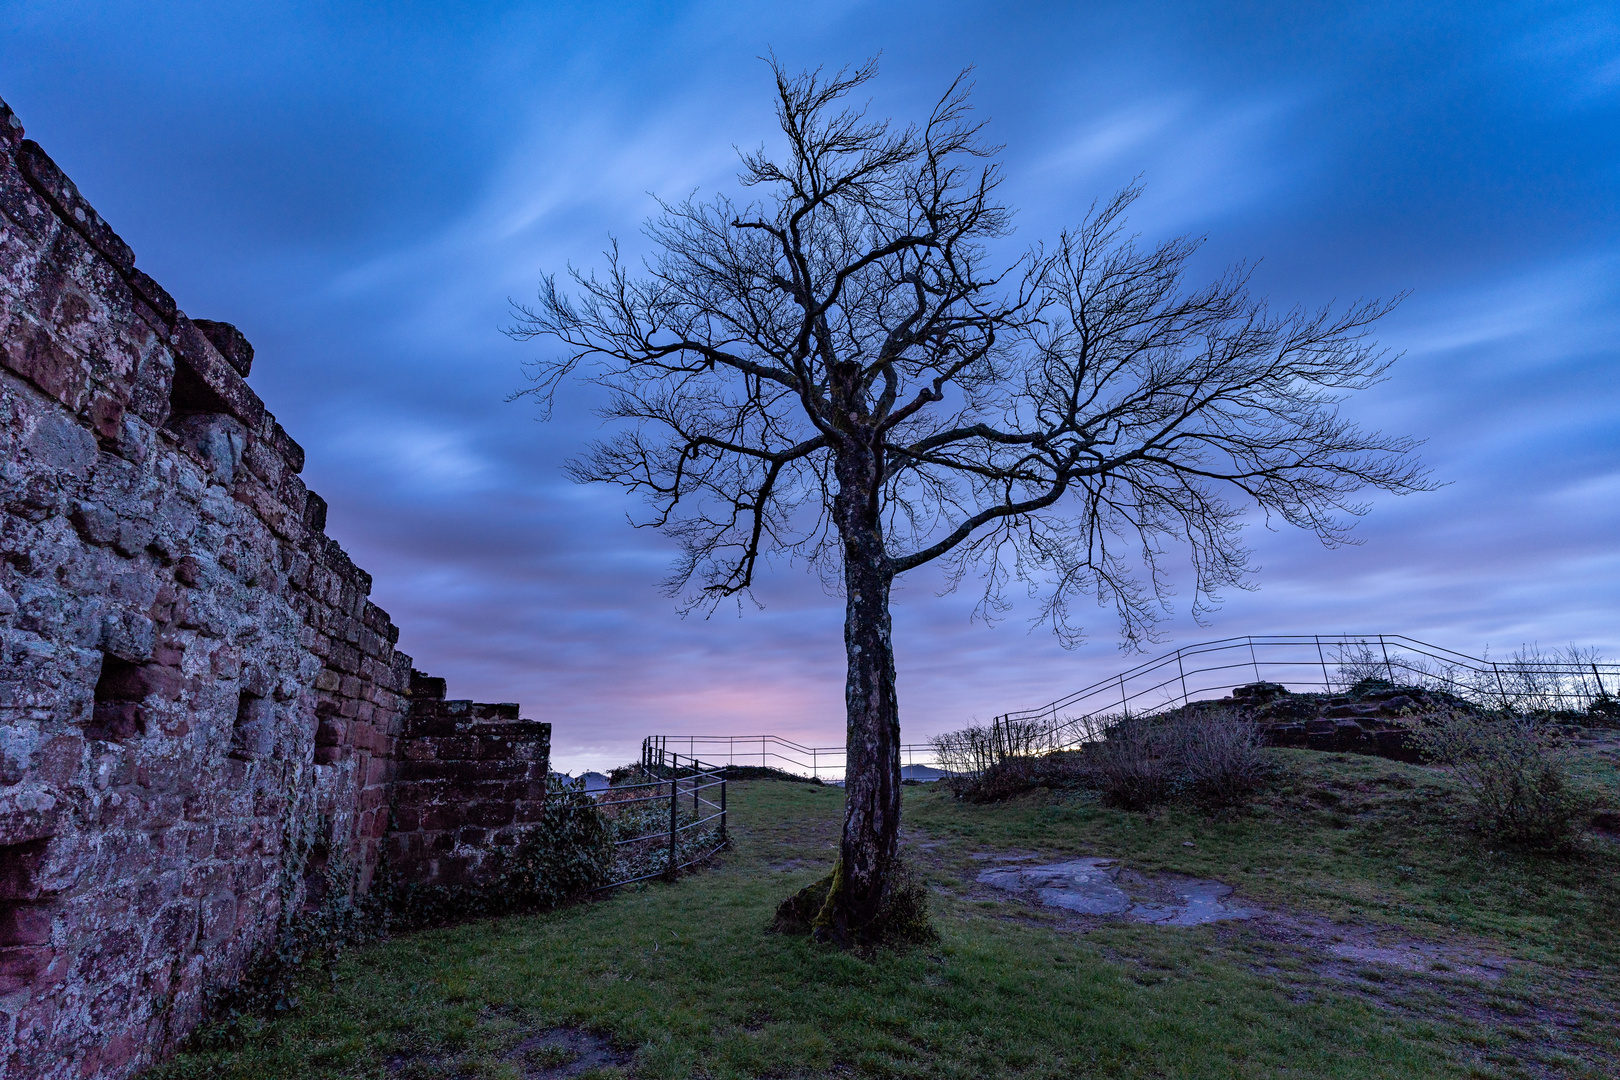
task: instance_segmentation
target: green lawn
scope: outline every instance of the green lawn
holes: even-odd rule
[[[155,1072],[166,1077],[534,1077],[567,1075],[568,1051],[536,1045],[536,1034],[564,1029],[594,1033],[619,1061],[595,1076],[1292,1077],[1613,1076],[1620,1072],[1616,1026],[1620,851],[1611,840],[1595,840],[1580,858],[1560,861],[1492,851],[1457,826],[1450,782],[1434,771],[1372,759],[1276,750],[1285,778],[1259,807],[1218,819],[1176,810],[1151,817],[1103,809],[1082,798],[1041,795],[998,806],[963,805],[937,789],[907,788],[907,847],[933,887],[939,946],[870,961],[764,930],[778,901],[830,867],[841,815],[841,790],[764,780],[732,787],[733,849],[710,871],[540,916],[507,918],[416,934],[349,953],[332,985],[310,989],[299,1011],[265,1027],[235,1051],[185,1054]],[[992,897],[973,880],[988,853],[1116,855],[1136,870],[1221,878],[1275,917],[1193,928],[1093,923]],[[1432,970],[1416,971],[1345,959],[1325,950],[1340,932],[1442,950]],[[1494,981],[1457,973],[1478,956],[1507,964]],[[1597,762],[1591,781],[1613,784],[1613,764]]]

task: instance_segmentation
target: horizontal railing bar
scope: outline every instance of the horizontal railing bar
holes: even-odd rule
[[[627,784],[617,784],[611,785],[613,790],[629,790],[655,786],[660,787],[665,786],[671,782],[667,779],[638,782]]]
[[[593,893],[642,881],[665,876],[669,872],[668,868],[622,881],[611,883],[589,890]]]
[[[727,846],[723,843],[685,863],[678,864],[676,867],[677,870],[689,868],[698,864],[718,853]]]
[[[683,825],[677,825],[676,832],[686,831],[706,822],[714,820],[722,816],[719,812]],[[660,835],[666,837],[669,835],[667,831]]]

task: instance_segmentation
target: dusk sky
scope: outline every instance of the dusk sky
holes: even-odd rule
[[[400,646],[460,697],[524,703],[524,715],[553,722],[557,768],[603,767],[633,758],[644,733],[777,733],[824,745],[842,743],[842,603],[800,566],[774,567],[750,604],[683,619],[657,587],[674,554],[671,541],[625,523],[640,507],[615,488],[573,486],[560,466],[601,430],[583,388],[565,392],[550,423],[509,396],[546,343],[508,340],[509,300],[531,299],[541,272],[596,264],[611,235],[635,253],[654,198],[735,191],[736,153],[774,135],[767,49],[795,68],[882,58],[873,111],[918,119],[959,70],[974,66],[975,103],[1002,155],[1020,244],[1049,238],[1138,174],[1147,190],[1130,223],[1148,241],[1188,232],[1207,236],[1198,271],[1261,258],[1254,285],[1280,307],[1411,293],[1376,336],[1403,356],[1388,382],[1344,407],[1366,426],[1419,437],[1440,491],[1376,501],[1353,547],[1327,551],[1310,535],[1252,524],[1257,590],[1231,593],[1203,628],[1185,618],[1188,575],[1164,647],[1251,632],[1400,632],[1467,653],[1576,642],[1620,654],[1620,9],[1614,4],[817,3],[565,4],[12,2],[0,9],[0,95],[189,315],[235,322],[258,348],[251,383],[308,453],[305,480],[331,503],[329,530],[375,578],[373,598],[402,626]],[[926,569],[896,590],[895,629],[905,742],[1059,696],[1123,666],[1111,611],[1097,609],[1084,647],[1066,652],[1025,603],[993,628],[971,620],[972,594],[943,596]]]

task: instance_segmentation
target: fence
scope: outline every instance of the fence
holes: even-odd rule
[[[992,758],[1069,748],[1096,738],[1115,718],[1165,709],[1220,695],[1247,683],[1276,682],[1296,692],[1336,692],[1367,678],[1451,693],[1480,705],[1519,712],[1582,711],[1620,689],[1620,664],[1599,661],[1594,651],[1572,648],[1559,655],[1524,648],[1502,662],[1472,657],[1401,635],[1278,635],[1235,637],[1181,647],[1038,708],[1008,713],[994,719],[988,734]]]
[[[671,752],[676,747],[683,748],[688,756],[700,754],[707,760],[731,765],[760,766],[834,782],[842,781],[846,758],[845,746],[821,747],[805,746],[775,735],[657,735],[647,737],[643,744],[643,757]],[[935,767],[933,744],[905,744],[900,747],[902,768]]]
[[[1296,692],[1338,692],[1368,677],[1452,693],[1478,704],[1523,712],[1583,710],[1620,692],[1620,664],[1599,660],[1594,651],[1573,648],[1548,656],[1531,647],[1500,661],[1472,657],[1401,635],[1273,635],[1234,637],[1185,646],[1142,663],[1041,707],[998,715],[990,725],[952,734],[970,744],[941,751],[940,742],[901,745],[902,763],[906,767],[924,766],[944,772],[975,771],[992,760],[1069,748],[1094,739],[1118,717],[1169,708],[1223,695],[1241,685],[1262,681],[1278,683]],[[728,764],[759,765],[834,781],[843,777],[845,747],[810,747],[773,735],[729,736],[649,735],[643,745],[643,757],[677,748]]]
[[[690,756],[663,750],[651,755],[644,750],[641,771],[647,781],[617,785],[592,793],[597,810],[607,819],[615,834],[614,880],[594,890],[600,892],[659,877],[673,878],[681,871],[705,861],[727,846],[727,779],[724,767],[709,765]],[[707,830],[703,827],[717,821],[718,825]]]

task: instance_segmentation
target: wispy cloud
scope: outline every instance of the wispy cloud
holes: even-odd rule
[[[1232,593],[1208,629],[1173,621],[1174,641],[1274,630],[1404,630],[1465,651],[1533,639],[1619,645],[1620,409],[1620,222],[1612,211],[1620,40],[1613,15],[1593,5],[1548,16],[1531,4],[1492,21],[1465,7],[1416,18],[1410,5],[1377,4],[1342,22],[1286,5],[1220,15],[1184,0],[1125,5],[835,4],[702,3],[391,10],[385,36],[372,9],[240,14],[129,3],[32,5],[0,42],[1,91],[88,190],[187,309],[240,323],[260,348],[253,382],[310,454],[305,478],[331,502],[330,530],[374,576],[376,598],[402,625],[402,646],[464,696],[524,702],[528,714],[553,721],[558,764],[568,768],[618,764],[652,730],[771,731],[835,743],[842,733],[841,604],[799,567],[774,568],[758,588],[766,609],[682,619],[657,588],[674,551],[666,537],[628,527],[623,493],[569,485],[559,465],[599,431],[589,392],[571,392],[551,424],[502,398],[523,384],[519,363],[547,347],[503,339],[507,297],[530,297],[540,271],[594,263],[612,234],[636,256],[653,200],[732,187],[735,151],[772,137],[765,49],[831,66],[885,52],[875,108],[914,115],[968,62],[994,121],[1024,244],[1073,222],[1091,200],[1141,173],[1148,189],[1131,222],[1149,240],[1184,231],[1209,232],[1211,261],[1264,254],[1266,286],[1279,306],[1415,286],[1379,337],[1405,354],[1388,384],[1345,405],[1368,425],[1427,437],[1426,457],[1452,486],[1427,496],[1376,501],[1358,547],[1325,552],[1310,536],[1254,528],[1260,589]],[[971,620],[972,595],[936,596],[926,575],[896,592],[895,628],[906,739],[1054,698],[1118,668],[1109,611],[1096,610],[1088,647],[1065,653],[1020,604],[993,630]]]
[[[1307,104],[1300,96],[1234,101],[1211,100],[1184,93],[1134,103],[1084,123],[1057,139],[1028,167],[1028,177],[1018,184],[1042,202],[1078,195],[1088,200],[1141,173],[1147,190],[1133,217],[1132,226],[1153,234],[1205,227],[1213,221],[1277,199],[1305,178],[1314,162],[1280,146],[1282,130]]]

